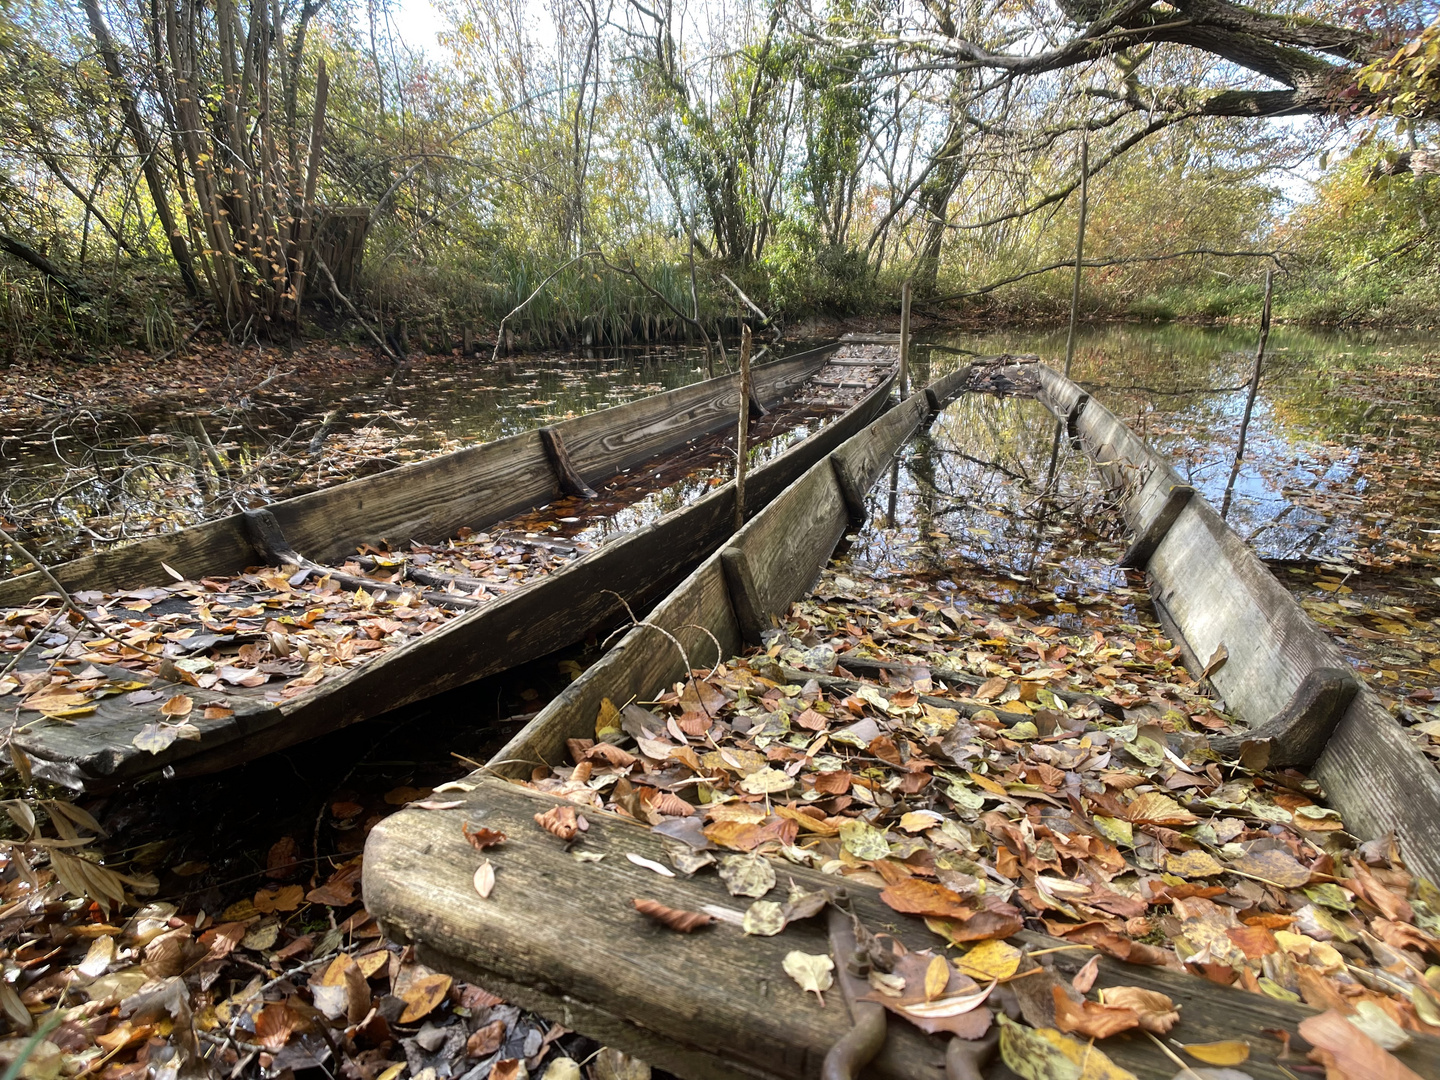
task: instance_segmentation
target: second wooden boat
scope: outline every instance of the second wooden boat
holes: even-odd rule
[[[36,572],[0,583],[0,607],[12,631],[7,650],[29,650],[0,690],[21,706],[10,742],[27,757],[36,776],[75,788],[99,791],[155,775],[191,775],[223,769],[553,652],[665,594],[734,530],[735,495],[732,481],[586,553],[532,537],[502,551],[483,530],[494,523],[562,497],[582,498],[615,474],[662,462],[665,455],[709,433],[734,428],[741,398],[738,374],[679,389],[67,563],[50,573],[90,615],[87,623],[63,611],[51,577]],[[753,374],[753,414],[807,391],[812,408],[804,438],[752,470],[746,486],[746,511],[752,515],[805,470],[887,408],[898,354],[894,348],[844,342],[757,367]],[[510,564],[549,560],[516,585],[507,580]],[[479,552],[487,570],[474,577],[467,554]],[[842,389],[847,407],[823,408]]]

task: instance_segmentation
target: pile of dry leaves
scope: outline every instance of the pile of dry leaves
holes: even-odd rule
[[[1050,610],[1071,625],[1065,630],[1023,603],[997,604],[979,589],[940,590],[865,579],[849,568],[829,571],[810,599],[795,605],[761,652],[694,674],[653,703],[601,708],[594,738],[571,741],[571,764],[535,778],[538,789],[640,819],[673,842],[676,869],[691,871],[714,861],[735,895],[758,896],[750,879],[770,873],[764,854],[882,888],[881,899],[897,911],[918,916],[962,955],[951,965],[936,953],[916,954],[871,981],[896,1011],[926,1028],[979,1037],[991,1026],[987,993],[1034,969],[1004,938],[1026,928],[1133,963],[1157,965],[1330,1011],[1356,1046],[1362,1032],[1381,1057],[1419,1032],[1440,1035],[1440,890],[1408,872],[1390,840],[1356,846],[1313,782],[1295,773],[1253,773],[1218,758],[1207,739],[1230,726],[1156,630],[1103,618],[1107,606],[1051,597]],[[1088,999],[1093,966],[1036,1010],[1018,1010],[1037,1029],[1002,1020],[1001,1049],[1012,1068],[1086,1050],[1063,1033],[1101,1039],[1137,1027],[1162,1035],[1178,1020],[1168,998],[1139,988]],[[747,933],[774,934],[815,906],[795,897],[787,904],[758,898],[744,916]],[[808,990],[830,987],[830,958],[794,954],[791,975]],[[1238,1065],[1250,1046],[1192,1047],[1191,1061]],[[1332,1046],[1335,1034],[1315,1028],[1312,1046]]]

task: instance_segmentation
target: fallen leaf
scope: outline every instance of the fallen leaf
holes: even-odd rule
[[[1313,1046],[1312,1059],[1326,1066],[1327,1080],[1420,1080],[1419,1076],[1334,1009],[1315,1016],[1308,1017],[1299,1024],[1299,1035]]]
[[[1098,955],[1091,957],[1072,979],[1072,987],[1081,994],[1087,994],[1093,986],[1098,975],[1100,959]]]
[[[1084,999],[1078,1002],[1073,1001],[1060,984],[1052,987],[1056,1026],[1060,1031],[1079,1033],[1087,1038],[1102,1039],[1139,1026],[1140,1018],[1134,1010],[1123,1006],[1113,1006]]]
[[[632,863],[662,876],[672,878],[676,876],[671,869],[657,862],[634,853],[627,853],[626,858]]]
[[[632,904],[637,911],[673,930],[688,933],[714,922],[714,918],[708,914],[671,908],[650,899],[632,898]]]
[[[1181,1044],[1181,1049],[1194,1058],[1210,1065],[1227,1066],[1240,1064],[1247,1060],[1250,1054],[1250,1047],[1247,1041],[1240,1040],[1229,1040],[1207,1043]]]
[[[427,1015],[443,1001],[453,981],[451,976],[442,974],[430,974],[414,979],[401,996],[406,1005],[399,1019],[399,1023],[405,1024],[413,1023]]]
[[[194,703],[190,696],[183,694],[177,694],[168,699],[160,708],[161,715],[172,718],[181,718],[189,715],[192,710]]]
[[[1223,666],[1228,659],[1228,651],[1224,643],[1220,643],[1212,654],[1202,672],[1202,679],[1208,678]]]
[[[1091,1044],[1080,1042],[1052,1028],[1033,1029],[1011,1020],[1003,1013],[998,1016],[1000,1027],[1000,1049],[1005,1065],[1024,1080],[1136,1080],[1133,1074],[1117,1066],[1102,1052]]]
[[[1019,967],[1023,954],[1021,950],[1000,939],[982,941],[953,962],[960,972],[978,981],[1005,980],[1015,974]]]
[[[792,951],[787,954],[782,963],[783,969],[800,987],[803,991],[816,993],[822,1007],[824,1003],[823,992],[833,987],[833,976],[834,964],[830,956],[822,954],[808,954],[798,951]]]
[[[950,979],[950,964],[943,956],[936,956],[930,962],[926,970],[924,982],[925,1001],[932,1001],[943,993]]]
[[[488,859],[483,861],[475,873],[473,879],[474,888],[482,899],[489,899],[495,885],[495,868]]]
[[[762,897],[772,889],[776,882],[774,870],[769,861],[760,855],[727,855],[720,858],[718,872],[731,895],[753,898]]]
[[[880,899],[893,909],[903,913],[951,919],[967,920],[975,914],[975,909],[964,897],[941,885],[912,877],[888,887],[881,892]]]
[[[1137,1014],[1140,1026],[1146,1030],[1158,1035],[1166,1034],[1181,1019],[1173,1001],[1166,995],[1160,992],[1131,986],[1105,988],[1101,994],[1103,1002],[1107,1007],[1129,1008]]]

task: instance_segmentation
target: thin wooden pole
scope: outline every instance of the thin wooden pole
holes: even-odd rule
[[[1259,341],[1241,424],[1236,452],[1222,502],[1222,518],[1227,517],[1232,499],[1234,486],[1241,468],[1253,408],[1261,381],[1263,360],[1271,323],[1273,276],[1273,270],[1267,270],[1266,275]]]
[[[1077,329],[1086,224],[1088,211],[1088,136],[1082,139],[1080,162],[1081,179],[1079,215],[1076,242],[1076,252],[1072,285],[1072,299],[1065,357],[1064,374],[1068,379],[1072,367]],[[1047,474],[1045,489],[1049,493],[1055,480],[1059,446],[1064,427],[1063,423],[1057,420]]]
[[[745,519],[745,482],[747,463],[748,433],[751,393],[751,366],[752,336],[748,324],[742,324],[740,352],[740,385],[737,432],[737,461],[735,477],[735,526],[737,530],[743,526]]]
[[[900,336],[900,356],[898,381],[899,395],[902,401],[908,394],[911,308],[912,300],[912,280],[908,279],[902,285]]]
[[[1085,236],[1088,207],[1088,137],[1082,140],[1081,153],[1081,179],[1079,216],[1077,232],[1075,262],[1072,289],[1072,299],[1069,329],[1067,340],[1064,374],[1069,377],[1073,360],[1078,318]]]

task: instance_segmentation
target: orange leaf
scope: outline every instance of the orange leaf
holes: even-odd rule
[[[634,898],[631,903],[637,911],[673,930],[685,933],[691,933],[697,928],[711,924],[715,920],[709,914],[670,908],[652,899]]]
[[[407,1004],[399,1019],[400,1024],[412,1023],[427,1015],[443,1001],[452,983],[452,976],[441,974],[431,974],[413,980],[401,997]]]
[[[477,850],[483,850],[503,843],[507,835],[501,831],[483,827],[477,828],[472,831],[468,822],[462,824],[462,831],[467,841]]]
[[[943,886],[912,877],[888,887],[881,892],[880,897],[890,908],[903,913],[952,919],[967,920],[975,914],[975,910],[963,896]]]
[[[1311,1058],[1325,1065],[1327,1080],[1420,1080],[1419,1076],[1336,1011],[1331,1010],[1316,1016],[1307,1017],[1299,1026],[1299,1034],[1316,1048],[1311,1052]]]
[[[1051,987],[1054,1004],[1056,1028],[1064,1032],[1076,1032],[1088,1038],[1105,1038],[1140,1025],[1140,1018],[1134,1010],[1127,1007],[1112,1007],[1083,999],[1078,1003],[1071,1000],[1062,985],[1057,984]]]
[[[170,717],[183,717],[190,714],[194,703],[192,698],[184,694],[177,694],[168,699],[160,708],[161,714]]]

